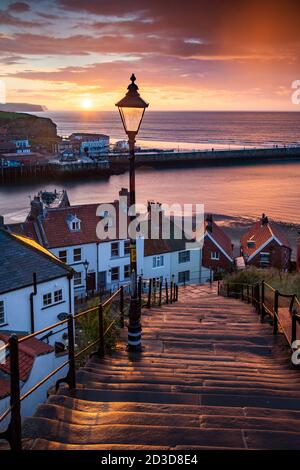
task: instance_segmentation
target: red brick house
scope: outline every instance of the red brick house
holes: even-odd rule
[[[211,213],[206,218],[205,225],[204,242],[202,252],[202,265],[207,268],[211,269],[214,273],[223,272],[228,272],[232,271],[234,266],[233,247],[231,240],[223,230],[214,222]]]
[[[260,220],[253,225],[248,232],[243,235],[241,239],[241,254],[244,258],[246,265],[253,265],[257,267],[273,267],[285,271],[289,270],[291,259],[291,248],[287,239],[275,225],[275,224],[269,221],[267,216],[263,214]]]

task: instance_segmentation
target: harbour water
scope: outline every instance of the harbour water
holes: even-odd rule
[[[149,199],[167,203],[203,203],[207,211],[233,216],[248,217],[256,217],[265,211],[272,219],[300,224],[300,163],[278,163],[247,165],[230,165],[214,167],[169,169],[139,168],[137,172],[137,197],[139,202],[144,203]],[[208,148],[220,146],[224,148],[235,145],[258,147],[280,145],[295,145],[300,143],[300,113],[163,113],[149,112],[146,116],[140,136],[150,147],[156,146],[168,148],[182,147],[194,149],[198,145]],[[107,202],[116,199],[120,187],[128,186],[128,173],[119,175],[113,175],[106,179],[97,179],[85,181],[52,182],[46,185],[37,183],[25,185],[0,187],[0,214],[5,215],[5,222],[17,222],[23,220],[28,210],[30,197],[41,189],[67,188],[72,205],[93,202]],[[57,123],[59,133],[65,135],[75,131],[98,132],[106,133],[116,140],[124,137],[117,112],[85,114],[77,113],[44,113]]]

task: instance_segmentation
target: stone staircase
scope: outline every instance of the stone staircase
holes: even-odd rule
[[[143,353],[139,355],[126,353],[123,340],[114,355],[100,359],[93,357],[77,373],[78,388],[71,395],[66,387],[60,387],[59,393],[51,396],[45,404],[40,405],[34,417],[27,419],[24,424],[24,436],[27,449],[163,449],[300,449],[300,372],[292,368],[289,351],[281,335],[273,336],[272,329],[268,323],[261,324],[252,307],[237,300],[217,296],[216,287],[205,286],[188,286],[180,289],[178,303],[143,311]]]

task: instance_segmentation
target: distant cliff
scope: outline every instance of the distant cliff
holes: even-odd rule
[[[17,113],[0,111],[0,134],[6,138],[28,138],[33,149],[40,149],[44,148],[51,151],[53,144],[59,141],[59,137],[57,135],[57,126],[51,119],[23,113]]]
[[[45,106],[27,103],[6,103],[4,104],[0,104],[0,111],[17,112],[42,112],[47,110],[47,107]]]

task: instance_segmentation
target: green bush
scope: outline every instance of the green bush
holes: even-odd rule
[[[226,283],[233,284],[237,283],[244,284],[254,284],[263,280],[273,287],[274,289],[278,289],[281,293],[286,294],[296,294],[300,299],[300,273],[289,273],[283,272],[273,268],[267,269],[262,269],[254,267],[249,267],[245,269],[238,271],[228,275],[224,279]]]
[[[83,311],[95,307],[95,310],[83,316],[76,321],[76,337],[75,341],[76,345],[76,352],[81,350],[98,339],[99,335],[98,308],[99,299],[95,298],[88,301],[88,305],[84,307]],[[103,312],[104,326],[104,333],[115,318],[116,320],[105,334],[104,341],[106,352],[110,353],[115,349],[120,333],[120,325],[119,299],[110,303],[105,307]],[[84,363],[85,360],[92,352],[97,350],[99,342],[93,347],[92,347],[84,354],[80,358],[80,362]]]

